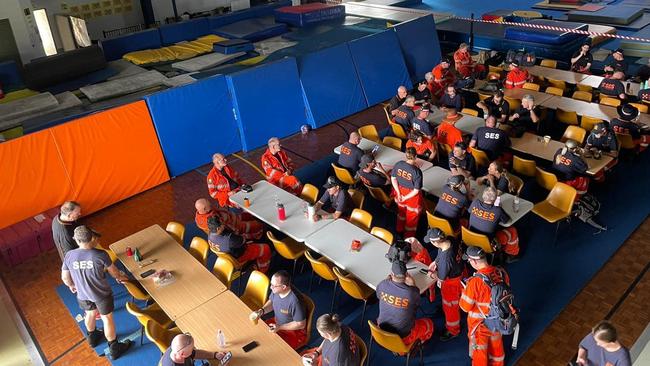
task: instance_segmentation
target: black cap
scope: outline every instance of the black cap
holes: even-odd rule
[[[430,110],[430,106],[429,104],[425,102],[426,103],[421,104],[419,108],[420,108],[420,112],[424,111],[429,112]]]
[[[331,177],[328,177],[327,181],[324,185],[323,187],[328,189],[337,186],[341,186],[341,182],[334,176],[329,176]]]
[[[451,175],[447,180],[447,184],[451,186],[456,186],[464,183],[465,179],[466,178],[462,175]]]
[[[621,48],[616,49],[613,53],[619,53],[624,54],[624,50]]]
[[[626,121],[631,121],[637,117],[639,113],[639,110],[634,106],[630,104],[626,104],[622,105],[619,105],[617,108],[618,113],[620,118]]]
[[[437,241],[445,238],[446,236],[442,230],[438,228],[430,228],[427,233],[424,239],[425,242]]]
[[[482,248],[474,246],[469,246],[466,250],[465,254],[462,256],[463,260],[474,259],[482,259],[486,257],[486,254]]]
[[[360,161],[359,166],[360,169],[365,169],[374,159],[374,157],[370,154],[365,154],[361,157]]]
[[[504,96],[504,92],[500,89],[497,89],[494,93],[495,96],[503,97]]]
[[[398,260],[392,262],[391,270],[394,276],[405,276],[407,271],[406,266],[406,264]]]
[[[598,123],[593,126],[593,131],[596,133],[601,133],[605,131],[606,131],[606,127],[604,123]]]

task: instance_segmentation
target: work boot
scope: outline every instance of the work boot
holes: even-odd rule
[[[96,329],[87,334],[86,339],[92,348],[94,348],[104,341],[105,339],[104,333],[102,329]]]
[[[116,340],[109,344],[109,355],[112,360],[116,360],[127,351],[130,347],[132,343],[131,340],[126,339],[124,342],[120,342]]]
[[[458,336],[458,334],[455,335],[450,333],[447,329],[440,337],[440,341],[445,342],[450,340]]]

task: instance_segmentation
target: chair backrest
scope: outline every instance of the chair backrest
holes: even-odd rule
[[[561,137],[561,142],[565,142],[569,139],[575,140],[576,141],[580,144],[582,144],[586,136],[586,130],[580,127],[572,125],[569,125],[563,134],[562,139]]]
[[[576,189],[564,183],[558,182],[553,188],[550,192],[546,200],[553,206],[563,212],[567,214],[571,212],[577,193]]]
[[[478,111],[470,108],[463,108],[461,111],[462,114],[465,114],[470,115],[476,117],[478,117],[479,113]]]
[[[565,124],[572,125],[578,125],[578,120],[577,113],[574,111],[566,111],[560,108],[556,108],[556,116],[558,121]]]
[[[456,233],[448,220],[444,218],[439,217],[435,215],[431,212],[427,211],[427,220],[429,228],[437,228],[441,230],[448,236],[457,237],[457,233]]]
[[[349,189],[348,192],[349,193],[356,208],[362,209],[365,200],[365,196],[363,192],[359,190],[353,189]]]
[[[591,93],[591,92],[577,90],[572,94],[572,98],[578,100],[586,101],[587,102],[591,102],[593,97]]]
[[[481,248],[487,253],[492,253],[493,249],[487,236],[483,234],[476,233],[465,227],[461,225],[461,233],[462,241],[468,246],[476,246]]]
[[[533,160],[524,159],[519,157],[515,155],[513,158],[513,171],[521,175],[529,177],[534,177],[536,173],[535,169],[536,167],[536,162]]]
[[[207,261],[208,255],[210,248],[208,243],[205,239],[198,237],[194,237],[191,242],[188,250],[192,256],[205,265]]]
[[[393,333],[383,330],[371,320],[368,320],[372,338],[380,345],[389,351],[402,354],[406,354],[410,352],[410,347],[405,344],[402,339],[398,334]]]
[[[478,168],[486,168],[490,163],[490,162],[489,158],[485,152],[476,148],[472,148],[471,153],[475,160]]]
[[[146,326],[147,322],[149,321],[153,321],[157,323],[150,315],[145,312],[133,302],[127,301],[125,305],[125,307],[127,311],[128,312],[135,317],[142,326]]]
[[[582,91],[592,93],[593,89],[593,87],[592,86],[578,83],[577,85],[576,83],[576,90],[578,91]]]
[[[134,299],[142,301],[147,301],[151,298],[150,295],[143,291],[141,289],[135,282],[131,281],[124,281],[126,282],[122,282],[122,283],[125,287],[127,291]]]
[[[507,174],[508,179],[510,182],[510,188],[512,192],[510,193],[513,193],[518,196],[519,196],[524,185],[524,183],[522,179],[515,175],[508,173]]]
[[[640,113],[648,113],[648,106],[647,104],[639,103],[630,103],[628,104],[632,105],[638,109]]]
[[[306,335],[307,335],[304,344],[308,344],[309,342],[312,331],[313,318],[315,310],[315,305],[312,299],[306,295],[302,293],[298,293],[301,302],[305,308],[306,314],[307,312]]]
[[[563,96],[563,89],[561,89],[556,87],[550,86],[545,89],[545,93],[554,95],[559,96]]]
[[[557,68],[557,62],[556,60],[548,59],[544,59],[540,62],[540,66],[551,68]]]
[[[97,249],[102,250],[110,257],[111,263],[116,263],[118,259],[117,255],[109,248],[110,249],[104,249],[99,246],[97,246]]]
[[[346,169],[337,165],[338,164],[332,163],[331,164],[331,165],[334,170],[336,177],[342,182],[348,185],[352,185],[356,183],[356,181],[350,172]]]
[[[409,137],[408,136],[402,125],[395,123],[391,121],[390,124],[389,124],[394,135],[398,138],[402,139],[406,139]]]
[[[547,78],[548,79],[546,79],[549,86],[557,88],[563,91],[566,89],[566,82],[562,80],[559,80]]]
[[[354,209],[351,214],[349,221],[355,225],[369,232],[371,227],[373,216],[368,212],[362,209]]]
[[[548,172],[536,166],[536,174],[535,176],[537,184],[548,191],[552,190],[555,185],[558,181],[556,175],[553,173]]]
[[[382,143],[384,146],[392,148],[396,150],[400,150],[401,152],[402,146],[402,141],[400,138],[391,136],[385,136],[382,141]]]
[[[328,262],[315,258],[309,251],[305,251],[305,256],[310,263],[314,272],[321,277],[327,280],[333,281],[337,279],[332,269],[332,264]]]
[[[483,101],[487,99],[492,97],[492,95],[488,94],[478,93],[479,99],[481,101]]]
[[[270,230],[267,232],[267,236],[273,244],[275,249],[283,258],[292,260],[296,259],[302,255],[305,250],[304,246],[289,244],[288,240],[287,242],[277,239]]]
[[[489,73],[493,73],[500,74],[504,71],[503,68],[491,65],[488,65],[489,70]]]
[[[383,228],[375,226],[371,229],[370,233],[386,242],[387,244],[392,245],[394,241],[394,237],[392,233],[389,231]]]
[[[603,96],[601,94],[600,103],[600,104],[614,107],[618,107],[621,103],[621,101],[620,99]]]
[[[236,266],[230,259],[222,255],[218,256],[213,267],[212,273],[228,288],[230,288],[234,275]]]
[[[247,299],[246,303],[255,310],[261,308],[266,302],[268,298],[268,292],[270,283],[270,279],[262,272],[255,270],[251,272],[244,291],[241,297]]]
[[[354,298],[358,300],[365,300],[372,291],[364,284],[359,282],[356,278],[348,274],[343,273],[343,271],[337,267],[333,267],[333,271],[337,278],[342,289],[349,295]]]
[[[361,136],[362,137],[372,141],[379,142],[380,142],[380,140],[378,132],[375,126],[373,125],[366,125],[359,128],[358,132]]]
[[[355,341],[359,350],[360,354],[360,361],[359,365],[365,365],[365,361],[367,357],[368,353],[367,347],[365,343],[361,338],[359,335],[355,334]]]
[[[538,91],[540,90],[540,86],[539,84],[526,82],[522,87],[524,89],[536,91]]]
[[[387,121],[387,123],[394,123],[391,116],[389,109],[390,108],[390,104],[387,104],[383,106],[382,109],[384,111]]]
[[[180,331],[174,331],[166,329],[154,320],[151,320],[146,323],[145,328],[145,334],[149,340],[155,344],[159,349],[161,353],[164,353],[171,345],[172,340],[176,335],[180,334]]]
[[[581,123],[580,125],[584,130],[588,131],[592,131],[593,128],[595,124],[603,122],[603,120],[601,119],[596,118],[582,115],[581,119]]]
[[[180,245],[183,245],[184,234],[185,232],[185,228],[183,224],[174,221],[170,221],[167,225],[166,230]]]
[[[506,96],[504,96],[504,99],[509,103],[509,107],[511,111],[513,111],[517,109],[517,108],[521,106],[521,100],[513,98]]]
[[[392,200],[381,187],[373,187],[366,185],[365,186],[368,190],[371,196],[372,197],[376,200],[383,204],[389,204],[393,201]]]
[[[621,149],[634,150],[638,147],[637,146],[633,139],[631,135],[627,134],[624,134],[616,133],[616,137],[618,141],[619,145]]]
[[[311,204],[315,204],[318,198],[318,195],[319,191],[317,187],[311,184],[307,183],[303,185],[302,193],[301,191],[300,197],[304,200]]]

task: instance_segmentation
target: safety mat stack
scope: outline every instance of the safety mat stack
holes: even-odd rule
[[[623,49],[626,56],[639,57],[650,57],[650,43],[641,41],[621,40],[619,47]],[[630,36],[635,37],[641,38],[650,39],[650,28],[646,27],[646,28],[630,35]]]
[[[173,45],[156,49],[150,49],[131,52],[124,55],[123,58],[137,65],[153,64],[155,63],[175,61],[185,60],[213,51],[213,44],[227,39],[216,35],[205,35],[193,41],[177,43]]]

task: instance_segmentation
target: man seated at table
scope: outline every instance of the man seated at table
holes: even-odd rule
[[[591,46],[589,42],[585,42],[571,57],[571,71],[577,72],[579,73],[590,74],[590,68],[593,62],[593,57],[590,51]]]
[[[454,86],[456,79],[454,72],[450,68],[450,60],[447,58],[443,58],[438,65],[435,66],[432,70],[432,74],[434,79],[432,85],[432,95],[437,98],[441,97],[445,91],[446,87],[450,85]]]
[[[476,105],[483,111],[484,117],[491,115],[495,117],[498,123],[505,123],[509,117],[510,111],[510,107],[509,102],[505,100],[504,95],[502,90],[497,90],[493,96],[486,99],[482,101],[479,101]]]
[[[506,74],[505,87],[508,89],[518,88],[522,88],[524,84],[532,79],[527,70],[519,67],[519,61],[513,60],[510,64],[510,71]]]
[[[605,123],[597,123],[593,128],[586,140],[585,147],[593,154],[605,154],[614,158],[600,171],[594,176],[594,180],[600,182],[604,181],[606,172],[610,171],[617,163],[618,149],[618,142],[614,134],[607,129]]]
[[[371,154],[365,154],[361,159],[356,176],[365,186],[381,188],[386,190],[390,189],[390,175],[383,167],[381,163],[377,162]]]
[[[453,106],[458,111],[462,110],[463,105],[463,101],[461,95],[457,93],[456,88],[452,85],[450,85],[445,88],[445,93],[439,100],[438,104],[441,108],[445,108],[448,106]]]
[[[541,117],[541,110],[535,105],[534,96],[527,94],[522,97],[521,106],[509,117],[510,135],[516,137],[521,137],[525,131],[532,131],[534,132],[539,124]]]
[[[589,179],[586,175],[588,168],[587,164],[579,154],[579,146],[576,140],[569,139],[565,143],[565,147],[561,148],[555,153],[552,166],[557,176],[558,180],[567,184],[575,188],[578,194],[577,198],[586,193],[589,185]]]
[[[510,153],[505,154],[507,149],[511,144],[510,138],[506,132],[496,127],[496,118],[489,114],[485,120],[485,126],[477,128],[469,144],[470,148],[476,148],[486,153],[486,154],[490,160],[494,160],[499,159],[503,161],[508,161],[512,158]]]
[[[500,161],[494,161],[489,164],[487,172],[488,174],[482,177],[476,179],[477,184],[482,185],[480,184],[486,185],[496,190],[498,195],[510,192],[510,182],[508,178],[507,172],[503,165]]]
[[[221,207],[235,207],[237,206],[229,201],[229,197],[239,191],[241,187],[244,183],[239,176],[236,171],[229,166],[226,158],[221,153],[215,153],[212,158],[213,166],[208,174],[207,179],[208,192],[213,199],[217,200]]]
[[[447,114],[438,127],[437,130],[436,140],[441,144],[445,144],[453,147],[457,143],[463,141],[462,133],[456,126],[455,128],[455,123],[463,116],[457,113],[455,107],[447,106]]]
[[[420,132],[424,135],[431,139],[434,134],[434,130],[431,124],[426,120],[429,115],[430,111],[430,105],[426,104],[421,105],[416,117],[411,120],[411,125],[412,129]]]
[[[604,62],[604,71],[605,75],[610,75],[616,72],[621,72],[626,75],[627,71],[627,62],[624,58],[624,50],[620,48],[615,50],[612,54],[607,57]]]
[[[316,326],[317,331],[324,339],[320,346],[306,351],[302,354],[303,360],[303,365],[307,366],[311,365],[316,366],[359,366],[361,361],[361,356],[355,333],[347,325],[341,324],[338,314],[323,314],[317,319]]]
[[[391,115],[395,116],[395,110],[397,109],[404,104],[405,100],[407,96],[407,90],[405,86],[399,86],[397,92],[397,94],[393,96],[389,102],[389,111]]]
[[[315,221],[328,218],[334,219],[343,218],[348,218],[354,208],[354,203],[348,192],[342,188],[342,183],[334,176],[329,176],[324,186],[323,186],[326,190],[321,197],[315,204],[315,212],[317,212],[314,216]],[[325,212],[318,213],[320,209],[325,207],[335,212],[331,213]]]
[[[420,81],[412,91],[411,94],[415,99],[415,104],[431,103],[431,93],[429,89],[427,80],[422,80],[424,81]]]
[[[437,157],[437,150],[435,146],[431,140],[418,131],[414,129],[409,135],[409,139],[406,144],[406,148],[413,147],[416,151],[419,158],[433,162]]]
[[[270,331],[276,333],[290,346],[295,349],[300,347],[306,342],[306,336],[307,310],[298,293],[292,289],[290,277],[288,271],[280,270],[271,277],[270,285],[271,291],[269,298],[262,308],[256,311],[251,314],[251,319],[257,319],[267,313],[274,312],[274,317],[265,320],[269,327]]]
[[[461,175],[468,179],[476,176],[476,163],[474,157],[467,150],[467,145],[462,141],[456,143],[453,148],[451,156],[449,158],[449,167],[451,171],[452,175]]]
[[[622,72],[618,71],[613,73],[610,77],[605,77],[601,82],[598,88],[601,96],[609,96],[623,100],[627,99],[625,88],[623,81],[625,76]]]
[[[364,150],[360,149],[358,146],[361,141],[361,136],[356,132],[351,132],[348,141],[342,144],[338,160],[338,165],[349,170],[353,176],[356,172],[361,158],[365,153]]]
[[[208,359],[221,360],[226,354],[226,352],[207,351],[195,348],[193,337],[188,333],[180,334],[174,337],[169,348],[164,352],[157,366],[192,366],[195,364],[195,360],[210,360]]]
[[[415,105],[415,98],[409,94],[406,98],[403,104],[393,111],[393,121],[403,127],[405,131],[409,131],[411,128],[411,120],[416,116],[413,110]]]
[[[222,252],[231,255],[241,264],[245,264],[254,260],[256,268],[261,272],[266,273],[270,265],[271,255],[271,251],[269,245],[264,243],[257,243],[247,242],[242,236],[226,227],[224,223],[219,221],[217,217],[213,216],[208,219],[208,242],[213,252]]]
[[[400,336],[405,344],[409,345],[417,340],[421,342],[425,342],[431,338],[434,332],[434,322],[429,318],[422,318],[416,319],[416,315],[420,302],[420,293],[418,287],[416,287],[413,278],[407,272],[405,264],[395,260],[392,265],[391,274],[377,285],[376,292],[379,303],[379,314],[377,320],[377,325],[382,329],[396,334]]]
[[[615,133],[631,135],[631,136],[639,151],[643,151],[647,148],[650,141],[650,129],[645,125],[638,122],[639,110],[634,106],[630,104],[625,104],[617,107],[619,117],[611,120],[610,123],[611,128]]]
[[[506,261],[509,263],[517,260],[519,252],[519,242],[517,230],[513,225],[499,230],[499,224],[508,222],[510,218],[506,212],[502,209],[496,201],[498,196],[495,189],[488,187],[483,192],[481,197],[474,200],[469,209],[469,229],[474,232],[485,235],[491,240],[495,238],[507,256]]]
[[[442,192],[435,208],[434,215],[447,219],[455,230],[459,230],[462,216],[471,203],[469,190],[467,189],[466,178],[462,175],[453,175],[448,178],[446,184],[442,187]]]
[[[461,43],[457,51],[455,51],[453,56],[455,64],[455,69],[464,77],[471,77],[480,78],[480,76],[484,74],[486,70],[484,65],[478,64],[474,62],[469,51],[469,45],[465,43]]]
[[[195,223],[200,229],[207,233],[208,231],[208,218],[215,216],[231,230],[236,232],[247,240],[260,239],[264,232],[264,227],[262,223],[248,215],[239,215],[223,208],[219,208],[213,209],[209,201],[204,198],[200,198],[195,203]]]
[[[262,166],[266,176],[267,181],[287,191],[296,195],[300,194],[302,190],[302,183],[293,174],[295,167],[293,163],[286,153],[281,148],[280,142],[277,137],[273,137],[268,140],[268,148],[262,156],[261,159]]]

